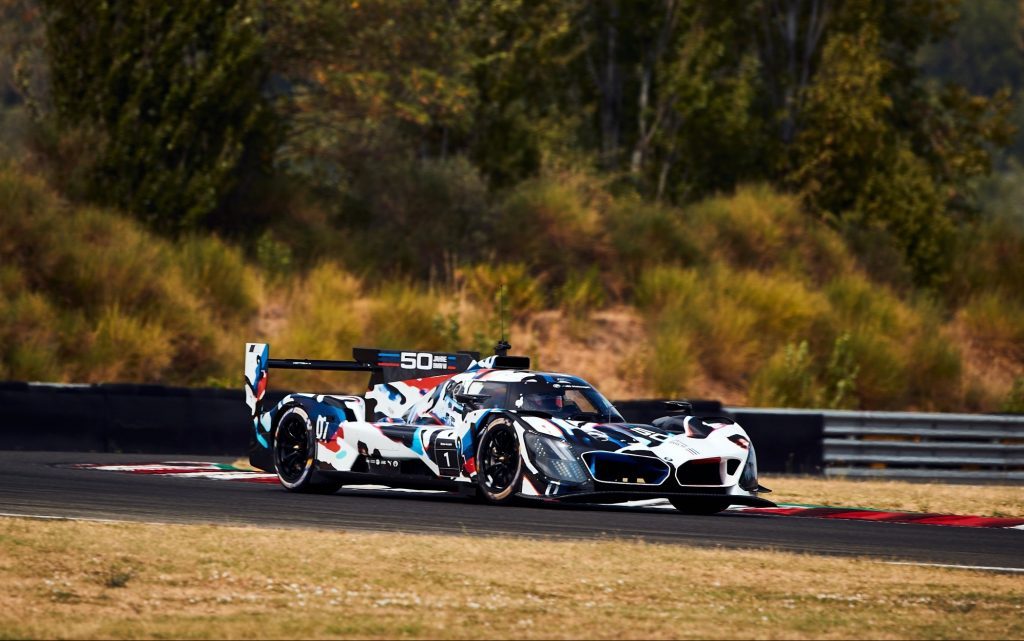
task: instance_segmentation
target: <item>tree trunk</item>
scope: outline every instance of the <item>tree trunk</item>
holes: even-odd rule
[[[605,32],[606,59],[602,85],[601,116],[602,148],[605,165],[610,168],[614,166],[619,146],[621,90],[621,82],[619,66],[617,58],[617,25],[619,10],[616,0],[608,0],[608,17]]]

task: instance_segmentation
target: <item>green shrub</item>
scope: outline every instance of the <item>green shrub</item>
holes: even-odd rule
[[[741,186],[734,194],[709,198],[686,209],[682,217],[684,221],[683,234],[700,252],[737,268],[783,271],[798,279],[821,283],[851,268],[853,262],[839,235],[821,222],[806,216],[795,197],[780,194],[763,184]]]
[[[341,209],[339,222],[345,225],[344,255],[350,268],[360,270],[371,265],[376,273],[386,273],[398,278],[414,275],[420,280],[434,280],[452,265],[477,262],[491,257],[485,249],[492,225],[486,185],[475,168],[464,158],[456,157],[445,160],[422,160],[377,164],[357,177]],[[512,245],[524,237],[523,227],[516,226],[508,240]],[[514,253],[501,253],[502,260],[516,261]]]
[[[856,406],[855,395],[856,385],[860,367],[855,360],[855,356],[851,347],[851,338],[849,333],[844,333],[835,340],[824,375],[824,393],[823,400],[825,407],[832,409],[851,409]]]
[[[504,261],[524,263],[538,270],[560,276],[583,265],[598,263],[610,256],[611,249],[602,212],[611,197],[584,176],[575,174],[564,174],[528,180],[515,187],[497,207],[495,216],[494,243],[499,257]]]
[[[9,347],[1,357],[4,377],[58,380],[141,380],[196,384],[237,370],[237,360],[229,357],[246,338],[258,303],[257,277],[237,252],[214,239],[189,241],[180,252],[167,240],[151,234],[130,218],[99,209],[69,206],[59,201],[41,181],[9,168],[0,171],[0,196],[9,198],[9,207],[0,208],[0,285],[7,314],[1,324]]]
[[[1010,392],[1002,405],[1002,411],[1012,413],[1024,414],[1024,375],[1015,379],[1014,383]]]
[[[647,270],[661,266],[694,266],[705,262],[704,250],[698,243],[699,239],[687,231],[683,210],[645,201],[638,197],[620,196],[614,200],[606,216],[612,246],[618,259],[617,267],[632,281]]]
[[[255,314],[260,307],[261,285],[253,269],[246,264],[239,249],[227,245],[215,236],[191,236],[178,243],[176,263],[181,266],[185,285],[212,309],[233,321],[249,317]]]
[[[95,330],[90,337],[90,346],[83,359],[83,365],[89,370],[91,380],[106,381],[126,381],[160,382],[165,380],[166,370],[175,356],[170,333],[156,323],[143,321],[137,318],[123,313],[115,304],[101,311]]]
[[[958,312],[973,340],[986,347],[1015,359],[1024,359],[1024,304],[1011,300],[996,292],[989,291],[976,295]]]
[[[821,403],[821,391],[815,376],[815,369],[807,341],[802,341],[798,344],[790,343],[774,354],[768,362],[758,372],[751,385],[750,402],[755,405],[775,407],[819,407]]]
[[[42,294],[29,292],[22,292],[0,299],[0,378],[23,380],[62,380],[62,368],[59,337],[59,312]]]
[[[446,296],[434,290],[421,288],[407,282],[389,284],[375,291],[371,299],[368,323],[366,329],[374,344],[386,348],[411,349],[443,351],[458,348],[457,340],[452,344],[450,326],[446,322],[437,323],[435,319],[440,315],[444,319],[446,308],[455,306]]]
[[[982,214],[975,223],[963,226],[959,233],[959,240],[949,297],[955,304],[967,301],[980,290],[993,291],[1024,306],[1024,245],[1024,168],[1012,162],[1010,169],[993,175],[983,182]]]
[[[961,353],[957,345],[936,326],[927,324],[911,342],[908,357],[909,370],[913,373],[908,380],[909,402],[918,409],[932,411],[954,411],[963,406],[962,373],[963,369]]]
[[[504,304],[504,312],[509,319],[520,320],[545,306],[544,286],[546,278],[533,275],[524,263],[503,263],[498,265],[480,264],[463,269],[458,272],[457,280],[469,302],[484,312],[486,316],[497,318],[503,311],[499,308]]]
[[[566,280],[558,290],[557,297],[560,308],[574,317],[585,317],[591,311],[603,307],[608,300],[598,267],[594,266],[587,270],[571,272]]]
[[[654,395],[661,398],[684,398],[688,390],[688,385],[699,371],[699,366],[688,335],[675,332],[670,328],[662,328],[653,335],[650,355],[643,360],[645,379]]]
[[[256,261],[271,278],[279,279],[290,273],[293,263],[293,256],[290,246],[282,241],[277,239],[270,230],[266,230],[256,241]]]
[[[859,329],[876,332],[883,335],[905,335],[913,330],[915,319],[914,311],[906,304],[900,301],[889,288],[871,281],[860,272],[854,271],[835,278],[825,286],[824,292],[836,316],[838,323],[851,330]]]
[[[873,331],[851,330],[848,349],[852,354],[851,360],[859,366],[855,389],[858,407],[875,409],[900,409],[906,401],[908,380],[910,371],[908,364],[901,353],[903,336],[889,337]]]

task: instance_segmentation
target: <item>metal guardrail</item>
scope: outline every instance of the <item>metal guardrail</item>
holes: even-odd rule
[[[781,428],[787,416],[819,415],[823,420],[823,450],[824,472],[827,476],[918,479],[971,482],[1024,482],[1024,416],[959,414],[726,408],[730,411],[758,412],[778,416]]]

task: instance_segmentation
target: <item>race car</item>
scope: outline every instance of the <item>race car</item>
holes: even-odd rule
[[[270,359],[268,344],[249,343],[245,355],[246,397],[251,419],[250,461],[253,466],[277,474],[282,486],[296,492],[333,493],[346,484],[379,484],[391,487],[454,490],[475,493],[490,503],[503,504],[518,499],[612,503],[641,499],[665,498],[682,513],[715,514],[731,505],[774,506],[757,495],[768,490],[759,485],[755,449],[744,429],[728,418],[698,418],[687,413],[685,403],[666,407],[666,415],[648,424],[628,423],[599,391],[579,377],[563,373],[532,371],[528,357],[507,355],[508,343],[500,344],[495,355],[484,358],[473,352],[451,353],[355,348],[352,361]],[[366,371],[371,377],[365,396],[303,393],[288,394],[274,408],[263,409],[270,368]]]

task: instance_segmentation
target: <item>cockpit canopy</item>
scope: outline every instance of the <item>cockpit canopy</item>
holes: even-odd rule
[[[565,376],[536,375],[517,381],[503,381],[475,380],[466,382],[458,392],[488,397],[479,404],[479,408],[502,408],[548,415],[554,418],[582,421],[603,422],[624,422],[623,418],[610,402],[595,389],[581,379]]]

